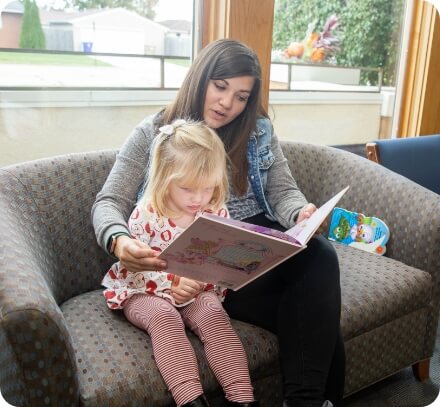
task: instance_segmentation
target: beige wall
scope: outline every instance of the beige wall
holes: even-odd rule
[[[295,140],[318,144],[334,145],[339,144],[362,144],[379,138],[381,104],[332,104],[325,105],[314,104],[310,105],[270,105],[269,114],[273,119],[275,131],[280,139],[289,140]]]
[[[136,124],[149,114],[157,111],[159,107],[151,106],[130,106],[126,107],[114,107],[32,108],[12,108],[0,109],[0,166],[23,161],[71,152],[91,151],[96,149],[119,148]]]
[[[144,117],[159,110],[159,105],[152,106],[98,107],[80,107],[0,108],[0,166],[71,152],[77,152],[120,147],[131,131]],[[329,104],[271,104],[269,112],[274,122],[274,127],[280,139],[297,140],[319,144],[346,144],[365,143],[378,137],[380,125],[380,104],[369,103],[365,104],[350,103],[340,104],[334,102]]]

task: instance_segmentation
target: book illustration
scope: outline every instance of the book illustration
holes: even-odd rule
[[[200,238],[191,238],[191,244],[185,247],[183,252],[178,252],[169,256],[170,259],[182,264],[196,264],[200,265],[206,263],[217,264],[245,272],[249,274],[260,266],[266,256],[272,255],[272,250],[268,246],[254,241],[217,239],[217,241],[208,240],[204,240]]]
[[[316,211],[306,220],[285,232],[218,216],[211,214],[204,214],[200,216],[189,226],[167,247],[160,253],[159,258],[166,259],[168,266],[168,272],[206,283],[215,284],[237,290],[306,248],[308,242],[348,188],[347,187]]]
[[[388,226],[380,219],[374,216],[368,217],[361,213],[349,211],[342,208],[335,207],[332,216],[329,228],[328,240],[336,241],[371,253],[382,255],[386,252],[386,245],[390,234]]]

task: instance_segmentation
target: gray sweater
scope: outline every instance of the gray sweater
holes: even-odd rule
[[[98,243],[103,249],[107,250],[107,244],[112,234],[119,232],[128,232],[127,221],[136,202],[139,188],[144,181],[149,158],[149,149],[155,134],[153,122],[154,116],[149,116],[142,121],[133,131],[122,147],[117,156],[116,161],[102,189],[98,194],[92,209],[92,219]],[[308,202],[299,189],[291,174],[277,138],[273,133],[271,145],[275,160],[269,170],[266,191],[266,198],[272,209],[278,222],[286,228],[293,226],[299,210]],[[234,205],[239,204],[237,199],[233,199]]]

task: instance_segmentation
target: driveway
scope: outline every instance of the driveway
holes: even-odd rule
[[[117,87],[156,88],[160,87],[160,63],[158,59],[154,59],[130,57],[112,57],[100,56],[95,58],[111,66],[75,66],[53,65],[0,64],[0,87],[21,87],[25,86],[46,87]],[[179,88],[188,69],[188,68],[165,62],[165,88]]]

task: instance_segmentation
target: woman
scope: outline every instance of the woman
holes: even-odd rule
[[[92,209],[94,227],[99,244],[110,253],[115,255],[129,271],[166,270],[166,263],[156,258],[157,254],[146,245],[127,236],[128,231],[126,222],[144,187],[149,160],[151,143],[159,127],[170,123],[179,118],[202,120],[220,135],[230,159],[230,198],[227,205],[232,218],[281,229],[289,228],[315,211],[316,207],[307,201],[292,177],[271,123],[261,104],[261,67],[254,52],[238,41],[224,39],[213,42],[203,49],[193,63],[174,102],[157,114],[144,120],[133,132],[122,148],[111,172]],[[338,260],[335,252],[327,240],[319,236],[309,242],[308,248],[238,291],[228,292],[223,304],[230,317],[255,324],[276,333],[279,339],[285,406],[306,406],[341,405],[344,382],[345,359],[343,343],[340,331],[340,312],[341,304]]]

